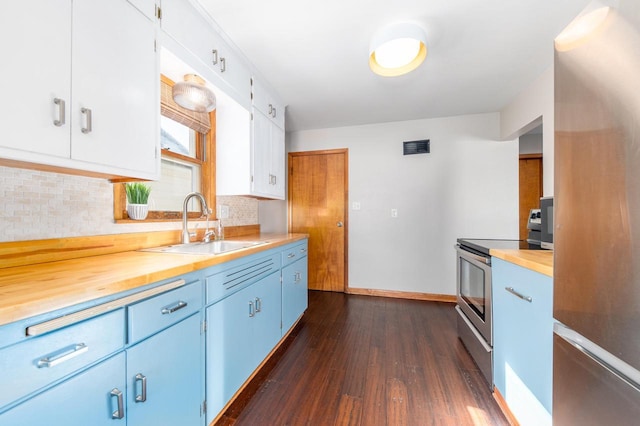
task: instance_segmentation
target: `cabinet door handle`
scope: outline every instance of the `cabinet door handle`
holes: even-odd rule
[[[85,134],[91,133],[92,129],[92,110],[88,108],[84,108],[81,108],[81,112],[86,118],[86,126],[81,128],[81,132]]]
[[[213,56],[212,60],[212,64],[215,65],[217,65],[218,61],[218,51],[217,49],[213,49],[212,52],[212,56]]]
[[[140,373],[138,373],[135,377],[136,382],[140,381],[141,383],[141,394],[135,396],[135,402],[137,403],[142,402],[146,402],[147,398],[147,377]]]
[[[123,395],[122,391],[121,391],[116,388],[112,389],[109,395],[117,397],[117,408],[112,414],[112,419],[120,419],[124,418],[124,404]]]
[[[223,56],[220,60],[221,62],[221,71],[223,74],[226,70],[226,60]]]
[[[249,317],[254,317],[255,315],[255,310],[254,303],[255,302],[251,301],[249,303]]]
[[[177,303],[171,306],[168,306],[161,309],[161,313],[164,315],[167,314],[171,314],[181,309],[185,308],[188,304],[187,302],[182,301],[178,301]]]
[[[275,118],[276,118],[277,114],[277,110],[274,106],[273,108],[273,112],[272,117]]]
[[[296,256],[296,254],[294,253],[289,253],[287,257],[289,259],[290,259]]]
[[[269,104],[268,109],[269,107],[268,114],[270,116],[272,116],[273,112],[273,108],[274,109],[272,104]]]
[[[255,311],[256,313],[261,312],[261,299],[257,297],[255,299]]]
[[[294,275],[294,279],[296,283],[300,282],[301,280],[301,273],[297,271],[296,271]]]
[[[66,122],[66,104],[64,100],[59,98],[54,98],[54,104],[58,106],[58,119],[57,119],[53,121],[54,125],[58,127],[63,126]]]
[[[42,367],[50,368],[67,361],[80,355],[88,351],[88,346],[84,343],[79,343],[68,346],[57,351],[40,359],[37,363],[37,368],[44,368]]]
[[[524,295],[518,292],[512,287],[505,287],[505,290],[514,295],[530,303],[532,302],[532,297],[528,296],[524,296]]]

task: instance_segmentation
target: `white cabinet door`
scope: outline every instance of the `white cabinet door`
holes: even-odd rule
[[[158,124],[159,110],[159,87],[154,23],[124,0],[106,2],[98,0],[76,0],[73,9],[73,104],[71,108],[72,125],[72,145],[71,154],[73,159],[132,171],[131,175],[140,174],[155,178],[159,165],[156,149],[159,136]]]
[[[271,161],[270,131],[271,125],[269,119],[259,111],[254,109],[253,116],[252,153],[253,160],[252,181],[252,187],[254,194],[261,195],[267,196],[270,192],[270,175]]]
[[[271,191],[270,193],[276,198],[280,199],[284,199],[285,195],[285,175],[286,171],[285,162],[285,132],[283,129],[272,123],[271,126],[271,173],[273,176],[273,181]]]
[[[4,36],[0,38],[0,48],[3,57],[2,76],[0,80],[0,89],[3,99],[0,103],[0,119],[2,130],[1,146],[19,150],[69,158],[70,154],[69,138],[70,128],[68,113],[70,105],[71,85],[71,0],[38,0],[36,1],[3,1],[0,6],[0,23]],[[55,126],[54,121],[60,119],[61,107],[53,103],[56,98],[65,102],[66,122]]]
[[[257,195],[271,198],[284,199],[285,148],[284,141],[285,134],[283,130],[278,127],[265,115],[260,111],[254,108],[253,115],[252,152],[253,160],[253,171],[252,175],[253,181],[253,192]]]

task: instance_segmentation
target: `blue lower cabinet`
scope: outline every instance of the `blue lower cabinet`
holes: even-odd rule
[[[280,324],[281,306],[280,273],[275,273],[243,289],[207,308],[207,338],[206,342],[207,358],[206,363],[207,425],[211,422],[251,375],[280,339]]]
[[[282,269],[282,334],[285,335],[293,325],[297,321],[307,308],[308,304],[307,271],[307,258],[303,257],[286,267]]]
[[[76,375],[64,382],[38,395],[0,415],[0,424],[4,426],[34,426],[38,425],[91,426],[126,424],[126,403],[125,354],[120,353]]]
[[[203,401],[202,388],[203,381],[201,339],[201,326],[200,313],[197,313],[159,333],[127,349],[127,373],[128,379],[127,417],[129,425],[169,425],[196,426],[204,423],[201,411]]]
[[[529,425],[542,426],[551,424],[552,402],[553,325],[552,311],[553,291],[552,278],[497,258],[492,258],[494,358],[494,384],[521,425]]]

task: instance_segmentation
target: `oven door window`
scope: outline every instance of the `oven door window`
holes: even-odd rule
[[[484,322],[485,319],[485,305],[486,301],[485,286],[485,273],[483,269],[462,258],[459,258],[460,266],[460,296],[464,299],[471,309],[473,309]]]

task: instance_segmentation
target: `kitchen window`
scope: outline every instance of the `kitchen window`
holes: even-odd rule
[[[185,196],[190,192],[200,192],[204,195],[209,207],[215,212],[215,110],[210,113],[200,113],[184,109],[173,102],[171,91],[174,82],[162,74],[161,82],[161,176],[158,181],[148,182],[152,189],[149,201],[149,213],[146,221],[178,220],[182,218],[182,204]],[[114,216],[117,221],[129,220],[126,211],[126,198],[123,183],[116,183],[114,187]],[[200,205],[195,199],[189,206],[190,217],[200,217]]]

